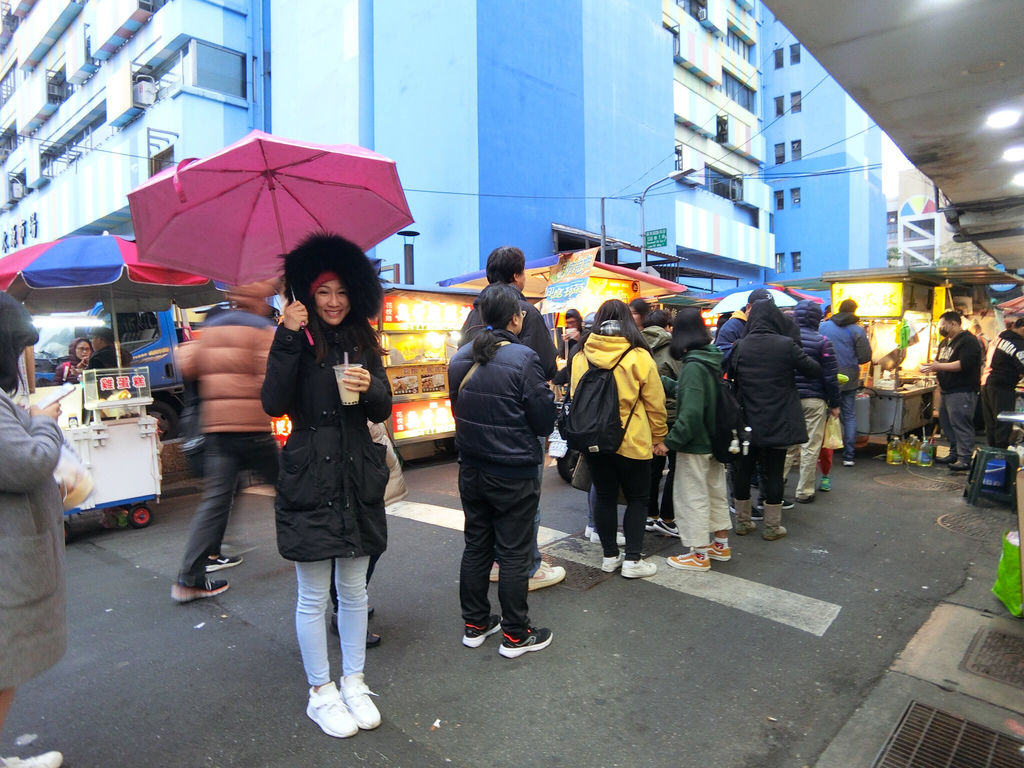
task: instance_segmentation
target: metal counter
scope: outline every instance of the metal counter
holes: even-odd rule
[[[931,417],[936,385],[927,385],[909,384],[901,387],[897,390],[873,389],[870,408],[870,430],[871,434],[891,435],[895,434],[902,435],[912,431],[918,431],[931,421]]]

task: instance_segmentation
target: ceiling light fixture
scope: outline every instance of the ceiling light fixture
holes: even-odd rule
[[[1024,187],[1024,173],[1017,173],[1013,178],[1013,183],[1019,186]]]
[[[1021,116],[1021,112],[1016,110],[1000,110],[990,114],[986,121],[987,127],[999,129],[1011,127],[1017,123]]]
[[[1017,162],[1024,161],[1024,146],[1014,146],[1012,147],[1008,147],[1004,152],[1002,156],[1002,160],[1009,162]]]

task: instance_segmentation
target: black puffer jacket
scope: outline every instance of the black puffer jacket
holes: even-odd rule
[[[778,308],[769,300],[756,301],[750,312],[743,338],[734,344],[727,368],[728,375],[739,384],[739,396],[747,423],[752,429],[751,444],[758,447],[783,447],[807,442],[805,423],[794,376],[798,372],[808,377],[821,377],[822,369],[787,333],[788,323]]]
[[[472,343],[463,345],[449,363],[450,394],[456,425],[456,445],[462,462],[473,465],[491,474],[510,477],[534,477],[543,456],[537,437],[551,433],[555,416],[554,399],[539,358],[534,351],[520,342],[513,333],[499,329],[495,334],[499,339],[512,342],[499,347],[493,360],[477,367],[459,392],[459,388],[473,364]]]
[[[556,350],[552,340],[552,335],[538,309],[526,299],[520,291],[520,308],[526,312],[518,340],[538,354],[547,381],[552,379],[557,371]],[[475,303],[465,321],[461,332],[462,343],[470,343],[485,326]]]
[[[282,556],[295,562],[380,554],[386,548],[387,536],[383,498],[389,475],[383,446],[372,441],[366,422],[383,422],[391,415],[392,395],[378,354],[356,348],[342,331],[328,330],[328,358],[319,363],[303,332],[292,331],[282,325],[277,330],[271,347],[261,397],[264,410],[273,417],[288,414],[294,428],[282,453],[275,506],[278,547]],[[361,395],[359,405],[342,407],[333,367],[342,361],[345,351],[351,362],[360,362],[371,372],[371,388]]]
[[[840,403],[840,391],[836,375],[838,370],[835,354],[830,340],[823,336],[819,331],[822,315],[821,307],[813,301],[805,300],[799,302],[794,309],[794,319],[801,333],[801,345],[806,354],[822,366],[822,375],[818,377],[808,377],[800,373],[796,373],[796,385],[801,398],[817,398],[825,400],[828,407],[838,407]]]

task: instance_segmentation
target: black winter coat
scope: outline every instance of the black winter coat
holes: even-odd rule
[[[788,334],[789,323],[774,304],[766,300],[756,302],[750,313],[743,338],[733,345],[727,368],[729,377],[737,382],[746,421],[751,430],[751,445],[758,447],[783,447],[805,443],[808,438],[799,395],[795,381],[796,371],[808,377],[821,377],[822,369]]]
[[[278,548],[284,558],[298,562],[381,554],[386,549],[387,533],[383,498],[389,475],[385,456],[386,448],[371,439],[366,422],[383,422],[391,415],[392,395],[378,354],[358,349],[343,331],[328,330],[328,356],[318,363],[304,333],[292,331],[282,325],[278,328],[268,357],[267,372],[261,394],[263,407],[270,416],[288,415],[292,421],[292,432],[282,452],[275,507]],[[371,388],[361,395],[359,405],[342,407],[333,367],[341,362],[346,351],[350,362],[360,362],[371,372]]]
[[[841,398],[837,377],[837,361],[831,341],[820,333],[818,329],[822,318],[822,308],[814,301],[804,300],[799,302],[794,309],[794,318],[800,331],[802,348],[809,356],[820,364],[823,370],[821,377],[807,377],[800,373],[796,374],[796,384],[800,398],[817,398],[825,400],[828,407],[839,407]]]
[[[551,380],[557,373],[556,352],[551,333],[538,309],[526,299],[520,291],[520,308],[526,312],[518,341],[536,352],[540,360],[546,380]],[[485,326],[475,303],[465,321],[461,332],[462,344],[471,342]]]
[[[450,395],[456,426],[456,444],[461,460],[492,474],[515,477],[533,477],[544,458],[537,437],[551,433],[555,416],[554,400],[539,358],[533,350],[523,344],[510,331],[500,330],[494,333],[500,339],[511,343],[500,346],[493,360],[477,367],[460,391],[460,386],[473,364],[471,343],[461,347],[449,364]]]

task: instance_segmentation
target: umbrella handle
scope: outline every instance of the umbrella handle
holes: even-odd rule
[[[173,187],[181,203],[187,202],[187,197],[178,175],[180,171],[190,164],[196,162],[198,158],[185,158],[176,165],[172,181]]]

